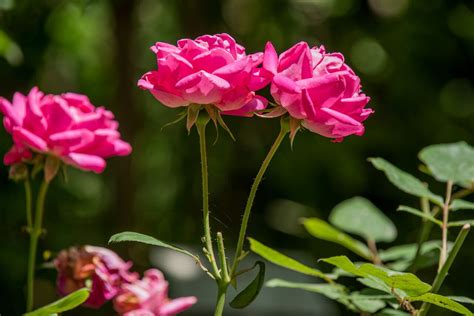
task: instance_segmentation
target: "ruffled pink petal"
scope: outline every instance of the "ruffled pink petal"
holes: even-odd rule
[[[299,42],[286,51],[281,54],[279,58],[279,60],[278,71],[281,72],[289,67],[294,64],[298,64],[298,60],[300,59],[301,55],[307,51],[309,51],[309,47],[307,43],[305,42]]]
[[[83,170],[92,171],[96,173],[102,173],[106,167],[106,163],[104,159],[100,157],[90,154],[74,153],[70,153],[66,156],[62,158],[66,163],[74,165]]]
[[[46,152],[49,150],[48,147],[47,143],[42,139],[29,131],[21,127],[14,127],[13,130],[13,137],[15,142],[20,143],[29,147],[33,149],[34,150],[42,152]]]
[[[278,67],[278,56],[276,51],[273,45],[269,40],[266,44],[264,53],[263,62],[263,68],[269,72],[274,75],[277,73]]]
[[[284,92],[289,93],[300,93],[301,89],[296,82],[287,77],[286,76],[278,74],[274,76],[273,80],[273,84],[279,89]]]
[[[72,151],[77,151],[91,143],[94,139],[94,134],[92,131],[85,129],[80,129],[76,130],[68,130],[61,132],[56,133],[49,136],[50,144],[52,150],[58,153],[64,154]]]
[[[194,57],[192,61],[193,67],[195,69],[203,70],[209,73],[213,73],[216,70],[230,63],[234,63],[234,59],[231,54],[227,51],[221,48],[214,48],[214,49],[204,52]]]
[[[7,100],[1,97],[0,98],[0,112],[11,121],[10,125],[13,126],[17,126],[21,125],[21,120],[20,115],[16,112],[11,103]]]
[[[223,111],[222,114],[227,115],[237,116],[250,117],[257,111],[263,110],[267,107],[268,103],[268,100],[262,96],[254,95],[252,99],[242,107],[236,110],[228,111]]]
[[[230,88],[230,84],[225,80],[219,77],[200,70],[199,72],[195,73],[184,78],[177,82],[176,88],[182,90],[184,99],[197,104],[215,104],[220,102],[225,91],[225,90]]]
[[[188,309],[197,302],[197,298],[193,296],[189,297],[185,297],[174,299],[165,304],[166,305],[161,306],[157,315],[160,316],[170,316],[175,315],[184,311]]]

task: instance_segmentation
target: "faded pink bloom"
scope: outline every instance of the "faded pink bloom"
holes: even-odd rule
[[[83,287],[90,287],[91,291],[88,299],[84,305],[94,308],[98,308],[106,302],[116,296],[119,291],[122,284],[136,281],[138,278],[138,274],[129,272],[132,263],[123,261],[117,254],[110,250],[105,248],[90,246],[84,246],[78,248],[74,247],[61,251],[54,261],[55,266],[58,272],[57,283],[58,292],[63,296]]]
[[[293,119],[299,120],[302,126],[323,136],[339,141],[352,134],[363,135],[364,129],[362,122],[375,111],[365,107],[370,98],[361,92],[360,79],[348,65],[344,63],[344,56],[339,53],[327,53],[323,46],[310,48],[306,42],[300,42],[278,56],[272,44],[268,42],[265,49],[263,67],[272,79],[271,88],[271,93],[277,103],[283,107]]]
[[[176,299],[168,299],[168,284],[161,272],[155,269],[150,269],[145,272],[143,279],[130,284],[123,284],[121,292],[114,298],[114,308],[120,315],[129,316],[166,316],[175,315],[191,307],[198,300],[194,297],[184,297]]]
[[[14,144],[4,158],[4,163],[9,166],[32,158],[32,153],[40,153],[55,156],[64,162],[84,170],[89,170],[99,173],[103,171],[106,165],[105,159],[114,156],[124,156],[130,154],[131,146],[122,140],[118,131],[118,124],[114,119],[113,114],[102,107],[96,108],[90,102],[87,96],[73,93],[66,93],[59,95],[46,95],[35,87],[25,96],[20,93],[15,93],[12,102],[0,97],[0,111],[4,116],[3,122],[7,132],[13,136]]]
[[[158,41],[151,49],[156,54],[158,69],[144,74],[138,82],[139,87],[150,91],[158,101],[169,107],[175,108],[196,104],[205,105],[212,104],[225,114],[244,116],[251,115],[253,111],[265,109],[267,102],[265,98],[255,95],[255,91],[264,87],[269,81],[260,75],[261,68],[257,68],[262,62],[263,53],[246,55],[244,47],[236,43],[234,39],[228,34],[219,34],[200,36],[194,40],[188,39],[179,40],[176,46]]]

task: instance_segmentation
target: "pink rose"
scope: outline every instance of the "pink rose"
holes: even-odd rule
[[[137,281],[138,275],[129,271],[133,263],[123,261],[119,256],[112,251],[105,248],[90,246],[85,246],[78,248],[74,247],[60,252],[54,263],[58,272],[57,283],[58,292],[63,296],[83,287],[90,287],[91,291],[90,296],[84,305],[94,308],[98,308],[106,302],[116,296],[122,284]]]
[[[7,131],[13,136],[14,144],[10,151],[4,156],[4,163],[9,166],[32,158],[32,153],[40,153],[54,156],[66,163],[84,170],[89,170],[99,173],[103,171],[106,165],[105,158],[128,155],[131,151],[131,146],[120,139],[120,135],[117,130],[118,124],[114,119],[113,114],[102,107],[95,108],[86,96],[73,93],[66,93],[59,95],[46,95],[35,87],[25,96],[20,93],[15,93],[12,102],[0,97],[0,111],[4,116],[3,124]]]
[[[264,87],[269,81],[260,75],[261,69],[257,68],[262,62],[262,53],[246,55],[244,47],[236,43],[234,39],[228,34],[217,34],[200,36],[194,40],[188,39],[179,40],[176,46],[161,42],[156,43],[151,49],[157,56],[158,70],[145,73],[138,82],[139,87],[150,91],[158,101],[169,107],[181,107],[193,104],[207,105],[212,104],[225,114],[244,116],[251,115],[254,111],[264,109],[267,103],[267,99],[255,95],[255,91]]]
[[[114,299],[114,308],[120,315],[129,316],[168,316],[175,315],[191,307],[198,300],[194,297],[184,297],[176,299],[168,299],[168,283],[164,278],[161,272],[155,269],[150,269],[145,272],[143,279],[134,282],[130,284],[123,284],[121,291]]]
[[[306,42],[300,42],[278,56],[272,44],[268,42],[265,49],[263,65],[268,74],[272,78],[271,93],[277,103],[283,107],[293,119],[300,121],[302,126],[316,133],[339,141],[352,134],[363,135],[364,131],[363,121],[375,111],[364,107],[371,99],[361,92],[360,79],[344,61],[343,55],[339,53],[326,53],[323,46],[310,48]]]

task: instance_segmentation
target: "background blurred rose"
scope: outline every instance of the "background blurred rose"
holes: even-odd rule
[[[63,296],[83,287],[90,287],[91,291],[90,296],[84,305],[94,308],[98,308],[117,294],[122,284],[132,282],[138,279],[138,275],[129,271],[133,263],[123,261],[119,256],[109,249],[91,246],[85,246],[81,247],[72,247],[66,250],[61,251],[54,262],[56,268],[58,272],[57,283],[58,292]]]
[[[103,107],[95,108],[90,102],[87,96],[73,93],[66,93],[59,95],[45,94],[35,87],[25,96],[19,92],[15,93],[12,102],[0,97],[0,110],[5,116],[3,121],[5,128],[13,137],[14,145],[4,157],[4,163],[8,165],[15,164],[32,157],[32,151],[55,156],[64,162],[84,170],[89,170],[99,173],[103,171],[106,165],[105,158],[129,155],[132,149],[130,145],[120,139],[120,135],[118,131],[118,124],[114,119],[114,115]]]
[[[198,300],[194,297],[185,297],[174,299],[168,299],[168,283],[161,272],[155,269],[149,269],[144,274],[143,279],[134,282],[130,284],[123,284],[121,291],[114,300],[114,307],[116,311],[125,316],[139,316],[147,315],[162,316],[175,315],[191,307]]]

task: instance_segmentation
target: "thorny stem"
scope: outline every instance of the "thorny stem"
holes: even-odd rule
[[[208,121],[202,121],[198,119],[196,125],[199,137],[200,147],[201,164],[202,184],[203,217],[204,235],[205,248],[207,251],[208,258],[211,264],[213,273],[217,281],[220,277],[220,274],[217,265],[215,257],[211,238],[210,223],[209,219],[210,215],[209,206],[209,200],[208,177],[207,161],[206,140],[206,136],[205,132],[206,126]]]
[[[441,270],[446,260],[447,254],[447,243],[448,227],[449,207],[451,199],[451,198],[453,183],[451,180],[447,182],[446,195],[443,207],[443,212],[442,235],[442,246],[439,263],[438,272]]]
[[[262,179],[273,157],[280,145],[285,136],[288,132],[288,128],[282,123],[280,131],[278,135],[264,160],[251,187],[251,188],[245,208],[240,229],[238,241],[230,274],[230,276],[232,279],[235,275],[238,264],[241,259],[242,251],[249,219],[250,217],[252,207],[256,194],[257,190]]]
[[[471,226],[467,224],[462,227],[462,228],[457,237],[446,261],[437,275],[433,283],[432,287],[431,292],[436,294],[439,290],[445,279],[455,259],[467,236],[470,230]],[[431,305],[428,303],[424,302],[421,307],[418,316],[426,316]]]
[[[35,266],[37,249],[38,239],[41,234],[42,230],[42,224],[44,212],[44,204],[47,191],[49,183],[47,181],[43,181],[39,190],[36,205],[36,212],[34,221],[33,228],[30,232],[30,244],[28,265],[27,276],[27,313],[33,309],[34,295],[34,282]]]

